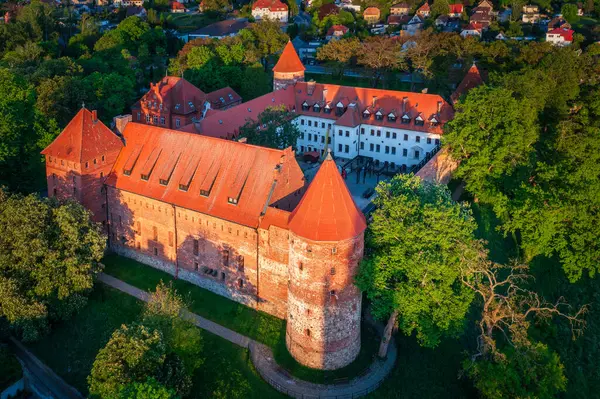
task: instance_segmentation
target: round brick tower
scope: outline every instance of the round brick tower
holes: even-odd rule
[[[279,60],[273,69],[274,74],[273,87],[274,91],[287,87],[289,85],[293,85],[299,81],[304,81],[304,76],[305,68],[297,54],[290,40],[288,42],[283,51]]]
[[[353,283],[363,252],[364,242],[365,218],[354,202],[329,153],[301,201],[290,217],[290,234],[288,304],[286,343],[288,350],[299,363],[312,368],[331,370],[346,366],[356,358],[360,350],[361,293]]]

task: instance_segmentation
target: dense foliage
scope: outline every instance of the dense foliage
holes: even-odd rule
[[[287,110],[284,105],[278,106],[268,107],[258,115],[257,121],[250,120],[240,127],[239,136],[246,138],[248,143],[266,147],[283,149],[291,146],[295,146],[300,135],[300,130],[292,121],[294,114]]]
[[[83,307],[97,275],[102,270],[99,262],[103,255],[105,247],[105,238],[99,226],[90,221],[89,214],[82,206],[76,203],[58,204],[55,200],[41,199],[34,195],[24,197],[0,191],[0,318],[5,318],[11,324],[13,331],[22,336],[24,340],[36,340],[46,331],[53,320],[64,320]]]

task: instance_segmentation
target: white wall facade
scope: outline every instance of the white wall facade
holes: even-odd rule
[[[403,129],[402,124],[398,121],[398,127],[391,127],[362,124],[356,127],[349,127],[338,125],[331,119],[303,115],[297,117],[293,122],[298,126],[301,135],[297,142],[297,150],[301,152],[308,151],[317,151],[322,154],[326,150],[327,133],[328,129],[331,142],[329,146],[336,157],[340,158],[351,159],[359,155],[370,157],[375,161],[393,163],[397,166],[405,165],[409,167],[420,162],[439,144],[440,138],[439,134]]]
[[[282,11],[272,11],[268,8],[257,8],[252,10],[252,15],[256,20],[264,19],[268,19],[278,21],[284,23],[288,22],[288,10]]]

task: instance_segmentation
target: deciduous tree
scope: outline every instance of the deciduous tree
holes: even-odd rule
[[[251,120],[240,127],[239,136],[247,138],[248,143],[266,147],[283,149],[291,146],[295,146],[300,133],[299,129],[292,121],[294,115],[286,109],[284,105],[279,106],[268,107],[258,115],[257,121]]]
[[[344,38],[339,40],[332,40],[328,43],[317,50],[316,58],[321,61],[325,61],[333,70],[335,75],[341,78],[344,74],[344,70],[352,59],[358,56],[362,48],[360,41],[356,38]]]

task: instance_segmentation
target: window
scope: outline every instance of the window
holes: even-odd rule
[[[402,118],[402,123],[405,124],[409,124],[410,122],[410,117],[408,115],[404,115]]]
[[[165,117],[160,117],[160,121],[161,125],[165,125]]]
[[[339,136],[342,136],[343,134],[342,130],[339,130],[338,133]]]
[[[150,123],[150,115],[148,114],[146,114],[146,123]]]
[[[173,232],[169,231],[168,235],[169,245],[171,247],[173,247],[174,243],[174,236]]]
[[[157,116],[153,116],[153,123],[156,124],[158,123],[158,118]]]
[[[360,149],[363,150],[364,150],[364,142],[361,142],[360,145]]]
[[[311,332],[310,329],[306,329],[305,332],[305,334],[309,337],[311,336]]]
[[[385,153],[388,154],[389,154],[389,146],[385,146]]]
[[[403,139],[404,141],[408,141],[408,135],[406,134],[404,134]]]
[[[135,233],[138,235],[142,234],[141,233],[141,223],[142,222],[138,221],[136,223],[136,229]]]
[[[97,163],[97,159],[94,159],[93,162],[95,166]]]
[[[377,113],[376,114],[376,120],[383,120],[383,115],[379,112]]]
[[[365,133],[365,129],[363,128],[361,128],[361,134],[364,135]]]
[[[419,159],[420,155],[420,152],[419,151],[415,151],[415,159]]]
[[[308,135],[308,141],[311,141],[312,139],[312,135],[310,132]]]
[[[303,139],[305,138],[304,132],[301,132],[300,134],[300,138]]]
[[[156,247],[154,247],[154,255],[157,256],[158,256],[158,248]]]
[[[301,126],[302,125],[306,124],[303,122],[305,122],[302,118],[300,121]]]
[[[194,271],[199,271],[199,264],[198,262],[194,262]]]
[[[221,272],[221,280],[224,281],[225,281],[226,277],[226,276],[225,272]]]
[[[196,255],[196,257],[199,253],[199,241],[198,239],[194,239],[193,242],[193,255]]]
[[[379,130],[377,130],[377,137],[381,137],[381,131]]]
[[[158,239],[158,231],[156,226],[153,226],[153,238],[156,242]]]
[[[178,118],[177,117],[175,121],[176,127],[180,127],[181,123],[180,124],[180,119]]]
[[[328,127],[329,130],[330,128],[331,130],[332,126],[329,122]]]
[[[390,136],[391,136],[389,131],[386,131],[386,138],[390,138]]]
[[[407,155],[407,149],[403,149],[403,154],[402,154],[405,158]]]
[[[325,124],[323,121],[321,124],[321,128],[325,129],[323,128],[325,128]]]
[[[370,151],[374,151],[374,145],[375,144],[371,143],[369,149]]]
[[[440,144],[440,140],[439,139],[435,139],[435,145],[439,145]]]
[[[335,275],[336,274],[336,270],[335,267],[331,267],[330,272],[331,275]]]
[[[327,144],[331,144],[331,140],[332,140],[331,136],[328,136]]]
[[[312,121],[310,120],[308,120],[308,126],[311,127],[312,125]]]
[[[306,102],[305,101],[302,105],[302,110],[304,111],[308,111],[309,107],[308,103]]]
[[[378,152],[380,152],[380,146],[378,143],[376,146],[376,152],[380,153]]]
[[[397,139],[397,135],[394,131],[392,134],[392,138],[395,139]]]
[[[243,272],[244,270],[244,259],[243,255],[240,255],[238,258],[238,271]]]
[[[427,144],[431,144],[432,142],[431,138],[427,138],[426,140]]]
[[[300,271],[304,270],[303,269],[303,263],[301,262],[300,261],[298,266]]]
[[[223,249],[222,252],[222,261],[224,266],[228,266],[229,264],[229,250],[227,249]]]
[[[419,126],[423,126],[424,124],[424,120],[422,118],[418,117],[415,120],[415,125]]]
[[[321,143],[324,143],[325,141],[325,136],[321,136]]]
[[[318,137],[316,133],[314,136],[314,142],[317,142],[318,141]]]
[[[391,148],[391,152],[394,156],[396,153],[396,148],[392,146]]]
[[[350,137],[350,132],[349,131],[345,131],[345,135],[346,137]]]
[[[140,121],[141,117],[141,113],[139,112],[137,112],[137,120]]]
[[[242,289],[244,288],[244,281],[243,279],[239,279],[238,282],[239,288]]]
[[[375,132],[374,134],[374,129],[371,129],[370,134],[372,136],[374,136]]]
[[[345,145],[345,150],[344,151],[345,153],[349,153],[349,145]]]
[[[100,178],[103,178],[104,176],[104,172],[100,172]]]
[[[416,142],[419,143],[420,143],[421,136],[420,138],[420,136],[416,136],[415,139]]]
[[[85,168],[88,168],[89,166],[89,162],[85,162]]]
[[[388,117],[388,121],[391,122],[395,122],[396,118],[396,116],[392,114],[389,114]]]
[[[343,148],[342,144],[338,144],[338,151],[341,152],[342,152],[342,148]]]
[[[104,162],[105,161],[105,157],[103,154],[101,157],[101,161]]]

